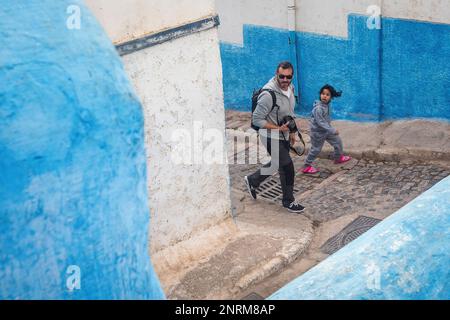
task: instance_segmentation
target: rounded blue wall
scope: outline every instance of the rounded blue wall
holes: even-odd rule
[[[272,295],[269,299],[313,300],[360,299],[419,300],[436,299],[449,300],[450,294],[450,177],[435,186],[366,233],[303,275]]]
[[[151,265],[148,250],[148,238],[149,214],[146,183],[146,159],[144,145],[143,116],[140,104],[127,78],[116,50],[92,16],[80,1],[11,1],[1,0],[0,25],[0,299],[158,299],[164,296]],[[71,30],[66,26],[72,12],[67,10],[70,5],[80,6],[81,28]]]

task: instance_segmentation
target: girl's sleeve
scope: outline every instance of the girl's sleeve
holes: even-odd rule
[[[337,130],[330,125],[327,121],[325,117],[324,112],[319,108],[314,108],[313,111],[313,115],[316,121],[316,124],[320,127],[327,131],[329,135],[330,134],[335,135],[337,131]]]

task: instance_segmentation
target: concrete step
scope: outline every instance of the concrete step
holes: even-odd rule
[[[246,289],[282,269],[300,256],[308,247],[313,235],[313,225],[309,219],[301,215],[290,213],[278,205],[262,201],[254,201],[242,192],[238,190],[232,190],[235,220],[239,231],[231,241],[208,259],[189,271],[168,294],[168,299],[237,299]]]

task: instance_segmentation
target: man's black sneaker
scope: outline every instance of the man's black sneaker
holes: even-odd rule
[[[244,177],[245,183],[246,185],[249,193],[252,198],[252,199],[256,200],[257,199],[256,190],[250,183],[247,176]]]
[[[295,213],[300,213],[304,211],[305,207],[304,207],[295,201],[287,205],[283,205],[283,207],[287,209],[289,211]]]

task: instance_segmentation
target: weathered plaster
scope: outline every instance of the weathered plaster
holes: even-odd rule
[[[222,76],[217,33],[217,28],[202,32],[128,55],[123,58],[126,68],[143,103],[145,116],[146,143],[148,155],[148,176],[152,229],[151,250],[156,252],[189,238],[193,235],[231,217],[231,210],[228,171],[226,162],[225,123],[222,88]],[[219,164],[202,164],[201,153],[196,152],[195,147],[194,134],[196,125],[198,131],[203,126],[203,133],[195,137],[202,146],[198,151],[206,150],[210,143],[204,139],[210,138],[206,130],[215,129],[223,140],[216,141],[223,154],[223,161]],[[190,136],[191,148],[180,151],[180,140],[173,140],[173,133],[184,129]],[[175,164],[174,155],[185,156],[191,158],[192,164]]]
[[[197,20],[200,18],[213,15],[214,11],[214,0],[167,0],[163,1],[149,0],[85,0],[87,4],[103,26],[114,43],[120,43],[138,38],[144,35],[187,23]]]

